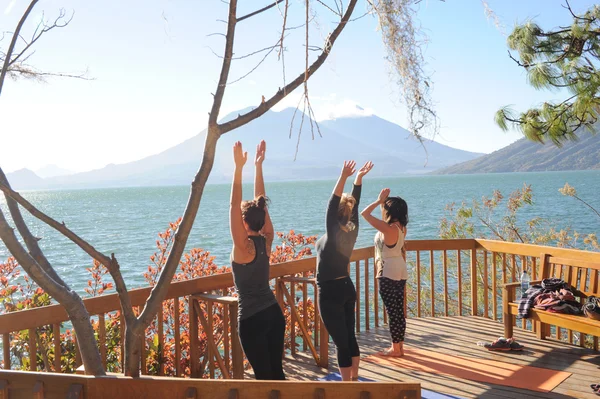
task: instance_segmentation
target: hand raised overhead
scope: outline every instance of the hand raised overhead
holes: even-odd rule
[[[242,146],[242,142],[238,141],[234,144],[233,149],[233,155],[235,166],[238,168],[242,168],[246,162],[247,160],[247,152],[244,152]]]
[[[257,166],[262,165],[263,161],[265,160],[266,148],[266,143],[263,139],[257,146],[256,150],[255,161],[255,165]]]
[[[373,169],[374,165],[371,161],[367,161],[358,171],[357,176],[362,177],[367,174]]]
[[[356,162],[351,160],[352,161],[345,161],[344,164],[341,174],[343,175],[341,176],[347,177],[352,176],[355,172]]]
[[[378,197],[378,202],[382,204],[386,201],[390,194],[390,190],[389,188],[385,188],[383,189],[382,189]]]

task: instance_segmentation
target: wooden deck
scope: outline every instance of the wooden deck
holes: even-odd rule
[[[373,363],[361,362],[361,376],[378,381],[391,381],[420,382],[425,389],[464,398],[598,398],[589,387],[590,383],[600,382],[600,353],[555,341],[538,341],[533,333],[515,329],[515,337],[527,348],[522,352],[491,352],[477,345],[477,341],[491,341],[502,335],[502,324],[479,317],[437,317],[408,319],[406,347],[426,350],[455,355],[495,360],[510,363],[566,371],[573,374],[550,393],[545,393],[461,379],[453,377],[372,364]],[[284,363],[288,378],[294,380],[315,380],[331,372],[337,371],[334,351],[330,353],[330,370],[322,369],[316,366],[310,355],[299,354],[294,358],[285,358]],[[360,333],[358,338],[363,358],[383,349],[389,344],[389,336],[385,326],[374,330]]]

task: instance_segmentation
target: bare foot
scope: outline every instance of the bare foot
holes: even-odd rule
[[[389,357],[402,357],[404,356],[404,352],[402,349],[398,350],[394,350],[393,348],[390,348],[379,353],[379,355]]]

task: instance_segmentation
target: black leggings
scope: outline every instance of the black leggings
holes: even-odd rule
[[[322,320],[337,349],[337,354],[338,366],[343,368],[352,366],[352,358],[360,356],[360,352],[355,334],[355,315],[356,293],[354,285],[350,277],[319,283],[319,307]]]
[[[282,362],[284,347],[285,320],[280,307],[277,303],[255,314],[250,317],[239,321],[239,335],[241,344],[245,354],[252,367],[257,380],[285,380],[285,375],[282,366]]]
[[[389,323],[390,331],[393,343],[399,343],[404,341],[406,326],[406,321],[404,311],[404,301],[406,280],[395,280],[384,277],[379,279],[379,291],[383,301],[384,305],[389,317]]]

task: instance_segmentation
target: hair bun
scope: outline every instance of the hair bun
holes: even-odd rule
[[[264,209],[266,206],[267,200],[265,196],[262,195],[258,197],[257,196],[256,201],[255,199],[257,205],[260,209]]]

